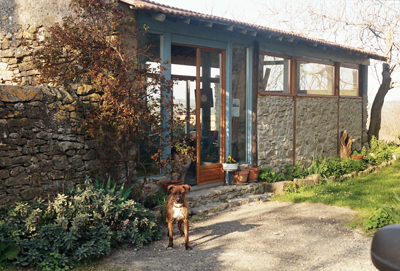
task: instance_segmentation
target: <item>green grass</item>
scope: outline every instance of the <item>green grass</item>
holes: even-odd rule
[[[347,206],[354,210],[360,211],[355,222],[350,224],[350,226],[360,226],[364,220],[367,220],[370,215],[382,204],[390,204],[392,200],[394,192],[400,195],[400,161],[396,161],[393,165],[381,169],[380,172],[371,174],[365,176],[347,179],[342,182],[328,183],[310,187],[300,187],[296,192],[274,197],[275,200],[296,202],[321,203],[343,207]]]

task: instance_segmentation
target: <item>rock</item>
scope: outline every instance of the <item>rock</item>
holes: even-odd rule
[[[54,170],[49,172],[47,173],[49,174],[47,174],[49,178],[53,180],[57,180],[64,179],[64,175],[63,171]]]
[[[321,175],[317,174],[311,174],[313,175],[309,175],[304,178],[306,179],[310,179],[314,181],[314,184],[319,184],[319,182],[321,179],[322,178]]]
[[[308,186],[315,185],[314,180],[312,179],[294,179],[294,181],[293,181],[296,185],[301,186]]]
[[[95,93],[96,89],[95,89],[90,85],[84,85],[86,84],[83,85],[79,87],[78,87],[77,91],[77,95],[86,95],[90,94]]]
[[[22,156],[16,157],[12,159],[12,163],[13,165],[24,164],[29,164],[30,160],[31,160],[31,156],[29,155],[25,156]]]
[[[75,155],[75,156],[68,158],[68,161],[71,167],[74,168],[78,168],[82,166],[83,166],[82,156],[78,155]]]
[[[54,155],[52,159],[54,166],[57,169],[65,169],[69,168],[69,165],[67,156],[63,155]]]
[[[25,172],[25,171],[24,167],[18,166],[20,167],[16,167],[10,170],[9,172],[10,176],[14,177],[24,172]]]
[[[3,180],[9,177],[9,170],[0,170],[0,179]]]
[[[285,190],[286,186],[290,186],[294,184],[292,181],[283,181],[279,182],[271,183],[266,183],[266,191],[268,192],[272,192],[276,195],[281,195],[285,193]]]
[[[3,119],[1,119],[0,122],[0,138],[7,138],[9,134],[8,126],[7,125],[7,121]]]
[[[0,169],[1,167],[3,168],[11,166],[13,163],[12,164],[12,159],[7,157],[1,157],[0,160]]]
[[[46,131],[42,131],[36,134],[36,136],[37,138],[41,139],[48,140],[52,139],[52,133],[44,132]]]
[[[86,161],[92,160],[96,158],[96,151],[92,149],[90,150],[84,155],[83,156],[83,160]]]
[[[20,185],[29,184],[29,178],[27,174],[25,173],[23,173],[15,177],[11,177],[5,181],[5,184],[7,187],[12,186],[16,186]]]
[[[41,172],[48,172],[52,170],[53,170],[53,162],[49,160],[44,160],[40,162],[39,163],[39,168]]]
[[[40,173],[36,172],[38,173],[32,173],[34,174],[30,175],[30,182],[31,186],[36,187],[40,186],[41,184],[41,178],[42,178]]]
[[[85,146],[84,145],[83,143],[69,142],[62,142],[60,143],[59,144],[59,149],[63,152],[64,152],[71,149],[78,150],[76,149],[81,149]]]
[[[336,181],[336,177],[335,176],[331,176],[329,177],[328,178],[328,182],[332,183]]]
[[[41,196],[43,192],[43,188],[29,188],[22,191],[21,192],[21,197],[25,200],[30,200],[35,198]]]
[[[60,149],[57,143],[58,142],[53,141],[49,143],[51,144],[46,145],[42,145],[40,148],[40,152],[45,153],[49,155],[53,155],[58,154],[60,153],[59,149]]]

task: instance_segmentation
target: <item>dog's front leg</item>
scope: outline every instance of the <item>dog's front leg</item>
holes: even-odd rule
[[[168,224],[168,233],[169,241],[167,249],[172,248],[173,246],[173,221],[169,221]]]
[[[184,221],[184,225],[185,241],[185,246],[186,250],[190,250],[192,249],[189,245],[189,220],[187,219],[185,220]]]
[[[180,232],[181,236],[185,236],[184,231],[183,233],[182,226],[183,220],[179,220],[181,221],[178,221],[177,226],[178,224],[178,228]]]

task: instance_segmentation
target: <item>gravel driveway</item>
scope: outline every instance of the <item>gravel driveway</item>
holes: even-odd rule
[[[167,243],[166,230],[161,240],[139,249],[123,249],[113,251],[103,262],[108,266],[121,267],[126,270],[336,270],[377,270],[373,265],[370,259],[371,238],[364,237],[344,225],[349,220],[357,213],[347,208],[343,208],[318,204],[300,204],[272,201],[244,206],[216,215],[206,220],[192,223],[190,229],[190,243],[193,249],[189,251],[184,250],[184,238],[179,236],[176,225],[174,229],[174,250],[166,250]]]

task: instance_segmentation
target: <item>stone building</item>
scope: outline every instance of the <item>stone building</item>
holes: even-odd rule
[[[237,157],[240,163],[272,168],[278,170],[286,165],[320,156],[330,157],[339,154],[339,135],[345,129],[356,141],[353,146],[358,149],[367,141],[365,127],[367,116],[367,79],[369,59],[384,60],[382,55],[288,32],[167,6],[146,0],[120,0],[119,4],[139,27],[145,25],[149,27],[148,33],[138,41],[139,45],[152,44],[152,53],[171,63],[165,73],[166,79],[176,79],[173,91],[174,99],[188,108],[197,110],[185,128],[188,134],[196,137],[197,161],[192,163],[186,176],[186,182],[199,185],[217,184],[227,177],[223,174],[221,163],[229,156]],[[44,30],[69,14],[68,1],[48,0],[10,0],[0,2],[0,133],[1,137],[0,154],[0,204],[21,199],[27,200],[71,184],[70,180],[83,176],[99,165],[96,148],[92,140],[85,137],[73,123],[78,119],[73,100],[66,92],[46,87],[31,87],[39,73],[33,68],[31,53],[41,40],[45,39]],[[89,86],[80,86],[77,90],[82,97],[94,94]],[[21,44],[22,36],[29,44]]]

